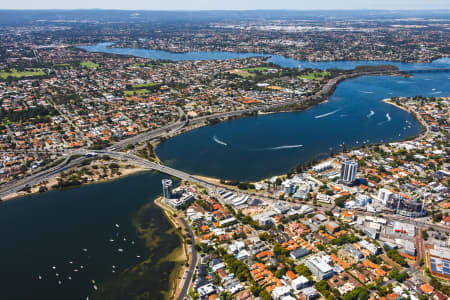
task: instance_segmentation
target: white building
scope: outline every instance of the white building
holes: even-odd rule
[[[215,288],[213,284],[212,283],[208,283],[210,284],[207,284],[198,288],[197,291],[199,294],[200,298],[203,298],[215,292]]]
[[[341,168],[341,173],[340,177],[341,181],[345,184],[352,184],[356,180],[358,165],[356,161],[352,160],[348,160],[348,161],[343,162]]]
[[[177,209],[181,207],[187,203],[194,199],[194,195],[190,192],[185,192],[178,198],[165,198],[165,203],[175,209]]]
[[[274,300],[281,300],[282,298],[282,297],[290,295],[290,288],[286,286],[278,286],[280,287],[276,287],[272,292],[272,296]]]
[[[393,227],[393,231],[396,233],[405,234],[411,237],[415,237],[416,231],[415,232],[415,227],[413,224],[398,222],[400,221],[395,221]]]
[[[328,161],[321,163],[312,167],[312,171],[313,170],[317,172],[322,172],[324,171],[332,168],[332,161]]]
[[[389,190],[383,188],[378,191],[378,199],[385,205],[393,197],[393,193]]]
[[[309,284],[309,280],[305,277],[301,275],[302,276],[299,276],[293,280],[292,279],[291,285],[294,290],[300,290],[308,286]]]
[[[316,289],[313,287],[308,287],[304,289],[303,288],[302,293],[306,300],[310,300],[316,298],[318,294]]]
[[[316,277],[321,280],[324,279],[331,277],[334,273],[334,272],[330,265],[327,264],[322,258],[318,256],[314,256],[306,260],[305,264],[310,270],[313,274]]]
[[[381,248],[373,244],[366,241],[366,240],[362,240],[357,243],[362,247],[366,249],[370,252],[375,255],[379,255],[377,254],[381,253]]]

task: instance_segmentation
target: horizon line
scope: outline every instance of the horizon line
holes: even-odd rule
[[[99,10],[130,11],[136,11],[159,12],[202,12],[239,11],[296,11],[300,12],[305,11],[449,11],[450,13],[450,8],[414,8],[400,9],[378,8],[354,8],[356,9],[346,8],[342,9],[336,8],[320,8],[298,9],[291,9],[283,8],[279,9],[271,8],[249,9],[147,9],[141,8],[133,9],[111,8],[0,8],[0,11],[66,11]]]

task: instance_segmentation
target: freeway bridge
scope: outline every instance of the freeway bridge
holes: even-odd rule
[[[359,76],[384,75],[394,75],[399,73],[391,70],[385,71],[372,71],[344,74],[331,79],[316,94],[306,97],[291,101],[287,101],[273,105],[259,105],[243,110],[226,112],[209,115],[183,121],[178,121],[160,128],[150,131],[144,132],[135,136],[122,140],[103,150],[94,151],[85,149],[72,150],[65,153],[65,159],[57,165],[35,173],[25,178],[4,184],[0,186],[0,198],[4,197],[9,194],[17,192],[27,187],[32,186],[47,180],[56,175],[62,172],[81,165],[91,154],[102,155],[107,155],[114,158],[131,162],[137,165],[188,181],[200,184],[211,190],[224,187],[200,179],[182,171],[171,168],[167,166],[149,161],[132,154],[117,152],[130,144],[135,144],[171,133],[176,133],[182,129],[188,124],[195,124],[214,119],[219,119],[238,116],[285,106],[285,105],[296,104],[311,100],[316,100],[328,95],[332,92],[339,82],[349,78],[353,78]],[[417,226],[428,226],[440,230],[450,232],[450,230],[439,226],[422,223],[414,219],[412,222]],[[431,69],[434,71],[441,71],[449,69]],[[399,216],[393,216],[392,219],[399,219]],[[254,194],[255,198],[262,196]]]
[[[430,69],[425,68],[424,69],[410,70],[400,71],[403,73],[433,73],[446,72],[450,72],[450,68],[428,68]]]

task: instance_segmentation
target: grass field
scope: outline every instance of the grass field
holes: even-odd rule
[[[310,80],[320,80],[327,76],[331,74],[328,72],[312,72],[314,73],[309,73],[305,75],[304,75],[298,77]]]
[[[0,72],[0,78],[3,79],[7,79],[8,77],[21,78],[35,76],[41,76],[46,75],[46,73],[40,69],[27,69],[24,71],[18,71],[15,69],[11,69],[9,72],[3,71]]]
[[[82,62],[79,64],[83,67],[90,68],[97,68],[99,65],[95,63],[88,61],[86,62]]]
[[[243,78],[255,77],[256,76],[255,72],[263,72],[268,70],[270,68],[264,67],[256,67],[254,68],[250,68],[238,69],[231,72]]]
[[[141,95],[150,93],[150,91],[146,89],[139,89],[137,90],[125,90],[124,93],[127,97],[128,96]]]
[[[258,71],[259,72],[263,72],[269,70],[269,68],[267,67],[256,67],[252,68],[248,68],[242,69],[241,70],[249,72],[254,72]]]

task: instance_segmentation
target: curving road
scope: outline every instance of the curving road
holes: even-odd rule
[[[192,242],[192,248],[191,246],[192,252],[192,258],[187,275],[182,288],[179,295],[177,299],[180,300],[184,300],[187,295],[188,291],[198,262],[198,254],[194,247],[195,243],[195,236],[190,227],[184,219],[185,218],[180,218],[185,228],[189,229],[188,230],[189,235]]]

